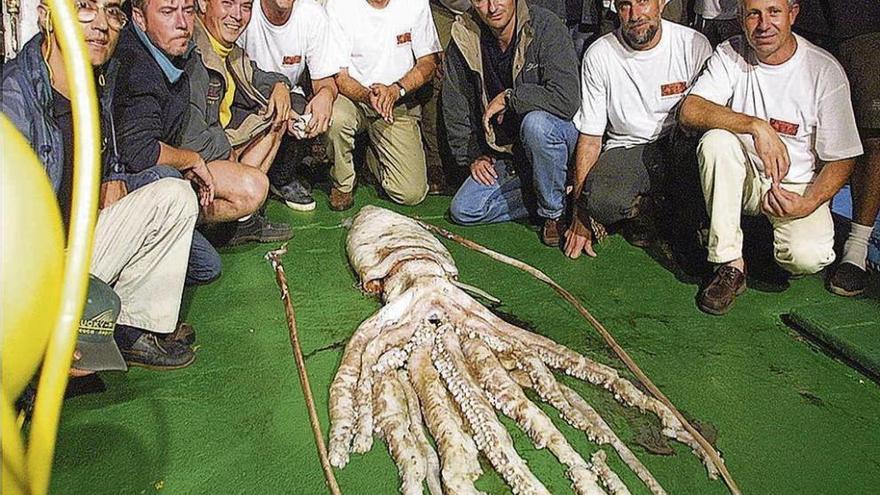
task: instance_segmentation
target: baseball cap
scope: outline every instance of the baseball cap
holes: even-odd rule
[[[73,364],[76,368],[93,371],[120,370],[127,370],[126,364],[113,337],[117,319],[121,308],[121,302],[119,297],[109,285],[93,275],[90,275],[87,300],[79,326],[77,348],[80,352],[81,358]]]

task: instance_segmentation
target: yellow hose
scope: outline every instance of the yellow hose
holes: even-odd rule
[[[48,489],[61,407],[76,342],[78,327],[87,293],[88,278],[96,217],[101,169],[100,163],[100,124],[93,72],[84,42],[81,27],[68,0],[49,0],[55,31],[59,41],[70,88],[74,134],[74,162],[72,204],[63,280],[61,309],[58,321],[47,348],[38,385],[28,444],[26,464],[29,474],[30,490],[33,495],[44,495]]]

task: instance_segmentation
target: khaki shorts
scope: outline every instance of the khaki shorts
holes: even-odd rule
[[[841,42],[837,48],[837,57],[845,70],[851,86],[853,106],[858,127],[862,129],[880,129],[880,33],[869,33]]]

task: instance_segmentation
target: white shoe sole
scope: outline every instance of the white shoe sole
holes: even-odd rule
[[[270,185],[270,192],[276,196],[284,202],[286,206],[295,211],[299,211],[303,212],[315,210],[316,206],[316,201],[313,200],[312,202],[307,204],[295,203],[290,201],[284,200],[282,195],[280,193],[274,186]]]

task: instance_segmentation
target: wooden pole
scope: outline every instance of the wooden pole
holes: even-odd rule
[[[687,420],[641,369],[601,323],[569,292],[558,284],[543,272],[523,262],[494,251],[475,242],[439,227],[415,219],[421,226],[434,234],[457,243],[486,255],[495,260],[507,264],[527,273],[548,285],[559,295],[571,305],[592,325],[618,357],[623,361],[626,366],[655,398],[668,407],[685,428],[708,454],[709,458],[720,474],[733,495],[741,495],[740,490],[727,469],[723,460],[711,444]]]
[[[291,301],[289,289],[280,257],[287,253],[287,245],[283,244],[279,249],[267,253],[266,258],[272,265],[274,269],[277,283],[281,293],[281,298],[284,304],[290,340],[292,347],[302,390],[305,398],[312,430],[327,486],[332,495],[342,495],[330,463],[312,393],[306,367],[299,340],[295,318],[295,312]]]

